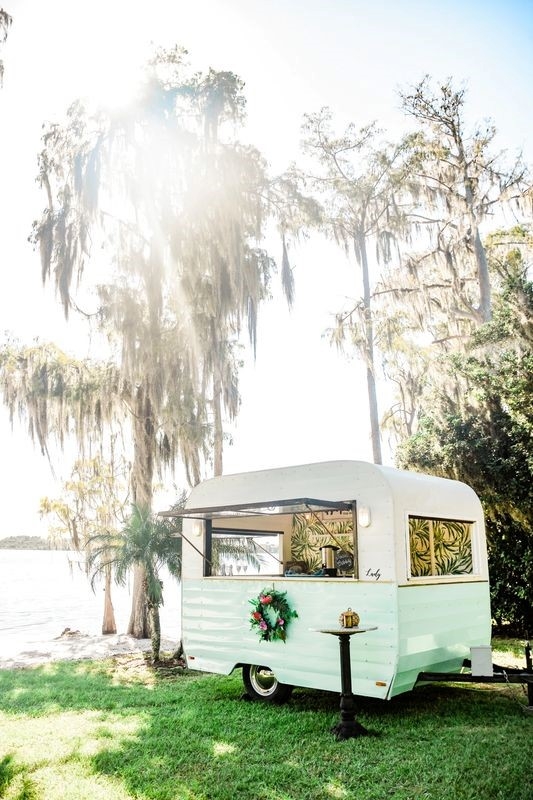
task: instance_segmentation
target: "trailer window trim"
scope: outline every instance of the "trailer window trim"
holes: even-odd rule
[[[406,554],[407,580],[412,583],[435,582],[458,582],[480,577],[476,535],[477,525],[475,520],[471,520],[438,516],[440,517],[417,514],[408,514],[406,518]],[[416,575],[412,574],[412,537],[411,520],[424,520],[436,523],[455,523],[468,526],[471,570],[462,572],[438,572],[438,562],[435,556],[433,528],[430,528],[430,542],[431,574]]]

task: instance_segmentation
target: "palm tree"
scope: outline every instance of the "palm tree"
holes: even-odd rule
[[[144,576],[144,593],[147,599],[153,662],[159,661],[160,657],[161,630],[159,609],[163,602],[163,583],[160,577],[161,569],[165,566],[176,579],[181,575],[181,538],[175,535],[177,531],[174,523],[152,516],[149,509],[133,505],[131,515],[121,532],[97,534],[90,541],[89,565],[93,570],[91,583],[108,568],[112,569],[116,583],[120,585],[125,585],[131,570],[141,566]]]

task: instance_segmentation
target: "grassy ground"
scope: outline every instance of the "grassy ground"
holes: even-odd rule
[[[0,671],[0,797],[6,800],[211,800],[326,800],[345,797],[361,800],[530,800],[533,796],[533,716],[524,713],[526,698],[520,686],[431,685],[387,702],[358,699],[358,719],[375,735],[337,743],[329,730],[338,719],[338,695],[298,689],[287,706],[271,707],[242,700],[240,675],[224,677],[149,668],[142,658],[121,657],[107,662],[58,663],[27,670]]]

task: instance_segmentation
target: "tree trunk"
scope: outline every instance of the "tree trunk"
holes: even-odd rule
[[[135,400],[135,409],[133,423],[134,447],[134,456],[132,470],[132,490],[133,502],[139,507],[145,509],[151,509],[152,502],[155,440],[155,433],[150,400],[144,386],[140,385],[137,389]],[[146,577],[144,568],[138,565],[134,569],[132,607],[127,632],[136,638],[149,638],[150,632],[145,588],[146,582]]]
[[[359,251],[362,271],[363,285],[364,318],[365,338],[365,353],[367,388],[373,457],[374,464],[382,464],[381,440],[375,376],[374,349],[374,338],[373,323],[371,313],[371,303],[370,282],[365,233],[359,233],[356,249]]]
[[[479,312],[482,322],[489,322],[492,317],[491,285],[487,258],[485,250],[480,237],[479,230],[476,225],[474,233],[474,248],[476,260],[480,297]]]
[[[459,158],[462,165],[465,196],[465,202],[467,207],[470,229],[470,233],[474,246],[480,300],[478,312],[482,323],[490,321],[492,316],[491,287],[487,256],[479,234],[478,220],[475,209],[475,192],[472,179],[468,170],[468,161],[462,139],[457,131],[455,137]]]
[[[150,637],[150,629],[147,608],[146,594],[145,592],[146,576],[144,568],[137,564],[133,569],[133,583],[132,606],[127,631],[128,634],[138,639],[145,639]]]
[[[161,631],[160,624],[160,617],[158,605],[153,605],[150,609],[150,623],[151,635],[152,659],[154,663],[160,660]]]
[[[105,569],[104,600],[104,613],[102,625],[102,634],[116,634],[117,632],[116,624],[113,605],[111,597],[111,578],[112,578],[110,565],[107,565]]]

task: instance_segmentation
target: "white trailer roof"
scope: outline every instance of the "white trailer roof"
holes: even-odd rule
[[[345,507],[358,498],[362,491],[380,489],[391,501],[396,499],[418,508],[418,513],[423,513],[424,507],[454,508],[456,514],[463,508],[472,512],[473,507],[480,510],[479,500],[471,488],[461,482],[392,468],[360,461],[343,461],[322,462],[219,476],[202,482],[193,489],[182,514],[178,511],[163,512],[165,516],[189,516],[203,519],[216,517],[284,513]]]

